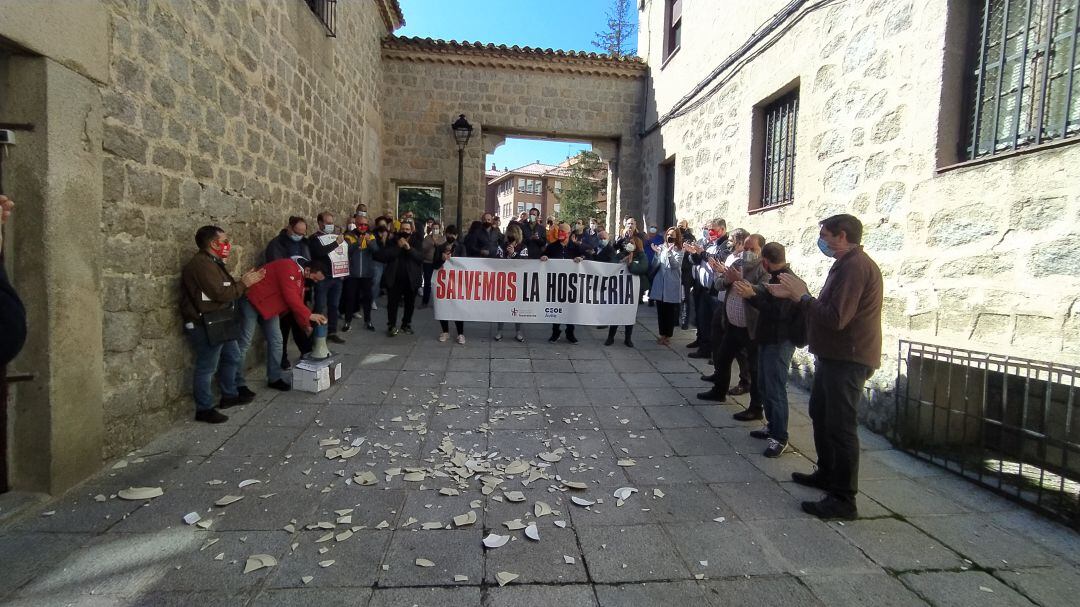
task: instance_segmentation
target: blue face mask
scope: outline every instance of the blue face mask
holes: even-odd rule
[[[818,243],[818,247],[825,256],[831,258],[835,258],[835,252],[829,246],[825,239],[819,236]]]
[[[289,237],[292,241],[297,242],[301,241],[303,238],[303,236],[298,234],[289,234]]]

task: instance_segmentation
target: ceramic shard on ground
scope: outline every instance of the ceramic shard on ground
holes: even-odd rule
[[[636,461],[632,458],[627,458],[623,459],[619,459],[616,464],[621,467],[630,467],[636,465]]]
[[[565,480],[561,482],[566,487],[577,490],[584,490],[588,489],[587,484],[583,482],[573,481],[565,481]]]
[[[407,482],[421,482],[425,480],[427,474],[417,471],[419,472],[411,472],[407,473],[403,476],[403,480]]]
[[[530,523],[525,530],[525,534],[528,538],[536,541],[540,541],[540,537],[538,529],[535,523]]]
[[[220,541],[220,538],[212,538],[205,541],[199,550],[202,551],[212,546]]]
[[[504,522],[503,525],[509,529],[510,531],[523,529],[528,526],[520,520],[522,519],[515,519],[513,520]]]
[[[247,559],[243,573],[249,573],[260,569],[274,566],[277,564],[277,560],[273,556],[265,554],[257,554],[251,556]]]
[[[466,582],[469,580],[468,576],[462,575],[455,575],[454,577],[454,581],[457,582]]]
[[[183,521],[188,525],[192,525],[196,523],[201,519],[201,515],[197,512],[192,512],[187,514],[183,517]]]
[[[99,494],[94,497],[95,501],[100,502],[104,502],[108,500],[104,494]]]
[[[560,528],[565,528],[566,526],[566,522],[562,520],[556,520],[555,522],[554,520],[554,525]]]
[[[125,500],[135,501],[152,499],[163,495],[164,491],[159,487],[134,487],[122,490],[117,493],[118,497]]]
[[[324,439],[320,440],[319,445],[321,447],[326,447],[338,445],[340,444],[340,439],[332,438],[330,439]]]
[[[552,510],[550,506],[544,502],[537,501],[534,505],[534,514],[537,518],[548,515],[552,515]]]
[[[483,543],[486,548],[498,548],[506,544],[510,539],[510,535],[500,535],[492,533],[483,539]]]
[[[522,502],[526,499],[524,495],[521,491],[508,491],[503,493],[504,497],[511,502]]]
[[[575,564],[577,560],[573,557],[566,555],[564,555],[564,563],[567,564]]]
[[[365,471],[355,475],[353,478],[353,482],[362,486],[368,486],[377,484],[377,479],[374,473],[370,471]]]
[[[431,522],[427,522],[423,523],[421,527],[424,530],[428,530],[441,529],[445,526],[443,523],[436,521]]]
[[[575,496],[571,496],[571,502],[579,506],[586,507],[594,505],[597,502],[589,500]]]
[[[456,489],[450,488],[443,488],[438,492],[442,495],[447,496],[459,496],[460,492]]]
[[[385,520],[384,520],[377,524],[375,528],[378,529],[384,529],[388,527],[389,527],[389,523]]]
[[[496,573],[496,580],[500,586],[504,586],[509,583],[519,578],[519,575],[510,572],[501,571]]]
[[[427,559],[422,558],[418,558],[414,561],[417,566],[424,567],[434,567],[435,563]]]
[[[204,530],[209,529],[213,523],[213,520],[209,519],[204,519],[197,522],[196,526]]]
[[[652,491],[654,497],[659,498],[663,498],[666,494],[661,490],[655,487]]]
[[[477,522],[477,516],[475,512],[470,510],[468,513],[456,516],[453,518],[453,522],[456,527],[461,527],[474,524]]]
[[[310,583],[314,579],[313,576],[302,576],[301,579],[302,583],[306,585]]]
[[[247,479],[242,481],[238,484],[238,488],[243,488],[254,484],[261,483],[261,481],[256,479]]]
[[[221,507],[227,506],[243,499],[243,496],[226,495],[215,502],[215,505]]]
[[[613,495],[619,500],[624,501],[628,499],[632,494],[638,491],[636,488],[627,487],[623,487],[616,490]]]
[[[326,568],[334,564],[336,560],[323,560],[325,561],[321,561],[317,564],[322,568]]]
[[[335,541],[340,542],[344,541],[348,539],[353,536],[353,532],[350,530],[346,530],[334,536]]]
[[[334,535],[332,532],[331,533],[327,533],[323,535],[314,542],[316,543],[323,543],[333,539]]]

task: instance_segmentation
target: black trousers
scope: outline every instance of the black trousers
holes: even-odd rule
[[[291,332],[294,342],[302,357],[312,350],[311,339],[301,327],[299,327],[292,315],[288,313],[281,316],[279,320],[282,337],[282,364],[288,362],[288,340]]]
[[[362,310],[365,322],[371,322],[372,302],[372,278],[357,278],[349,276],[345,279],[342,300],[342,315],[346,322],[350,322],[356,312]]]
[[[454,321],[456,331],[458,335],[463,335],[464,331],[464,321]],[[443,320],[439,320],[442,332],[447,333],[449,332],[449,321]]]
[[[671,302],[657,301],[657,313],[659,334],[664,337],[672,337],[678,318],[680,304],[676,302]]]
[[[760,386],[757,380],[757,349],[746,328],[729,325],[725,331],[722,340],[719,345],[715,368],[715,388],[726,396],[730,387],[731,367],[739,353],[746,357],[749,374],[750,401],[749,408],[761,410]]]
[[[422,304],[426,306],[430,303],[432,296],[432,279],[434,271],[434,264],[425,262],[422,267],[423,273]]]
[[[624,335],[626,340],[631,340],[634,327],[634,325],[626,325],[624,331]],[[616,335],[619,327],[616,325],[611,325],[608,329],[608,338],[613,340]]]
[[[575,325],[569,324],[565,324],[565,331],[568,336],[575,336]],[[561,333],[560,329],[562,325],[560,324],[552,324],[552,335],[556,337]]]
[[[694,323],[699,352],[710,354],[714,346],[711,335],[711,322],[716,305],[711,292],[705,288],[695,284],[693,288],[693,296],[695,312]]]
[[[397,315],[399,306],[403,305],[404,309],[402,320],[402,326],[410,326],[415,306],[417,291],[409,280],[407,276],[399,276],[390,283],[388,294],[388,327],[394,327],[397,322]]]
[[[718,359],[726,324],[726,308],[724,302],[720,302],[715,305],[711,322],[711,338],[714,345],[712,352],[713,365],[717,369],[721,368]],[[739,350],[734,357],[739,369],[739,385],[748,389],[751,385],[749,362],[745,351]],[[727,367],[730,368],[730,362]]]
[[[818,457],[818,468],[829,494],[839,499],[853,503],[858,490],[858,477],[860,446],[857,431],[857,408],[866,382],[874,371],[868,367],[855,362],[816,358],[814,380],[809,402],[809,414],[812,421],[815,446]]]

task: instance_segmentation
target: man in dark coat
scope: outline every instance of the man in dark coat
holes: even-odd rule
[[[546,246],[539,260],[546,261],[550,259],[572,259],[576,262],[581,262],[586,254],[577,243],[571,242],[571,226],[565,222],[558,225],[558,239]],[[566,324],[566,339],[571,343],[577,343],[574,325]],[[555,343],[561,335],[561,325],[557,323],[552,325],[552,334],[548,341]]]
[[[422,267],[423,257],[421,236],[416,233],[414,224],[408,221],[402,221],[398,232],[395,237],[387,241],[387,245],[376,254],[376,259],[386,264],[385,275],[388,286],[388,335],[392,337],[398,335],[397,318],[398,306],[404,305],[401,330],[408,334],[414,333],[411,324],[416,296],[422,281]]]

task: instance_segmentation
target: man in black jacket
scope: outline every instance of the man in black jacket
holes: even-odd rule
[[[384,274],[388,287],[388,335],[392,337],[399,333],[397,325],[397,313],[399,305],[404,304],[404,310],[401,328],[406,334],[413,334],[411,323],[417,293],[422,281],[422,238],[416,233],[414,223],[402,220],[399,232],[376,254],[376,259],[386,264]]]
[[[540,257],[547,244],[546,235],[546,230],[539,220],[540,212],[539,208],[531,208],[528,214],[526,222],[521,225],[524,241],[529,251],[529,257],[534,259]]]
[[[551,259],[572,259],[576,262],[580,262],[585,257],[585,253],[578,244],[570,241],[571,231],[571,226],[565,222],[558,225],[558,241],[548,244],[539,260],[544,261]],[[571,324],[566,324],[566,339],[571,343],[578,343],[575,334],[575,326]],[[552,324],[552,334],[548,341],[553,343],[557,341],[561,335],[560,324]]]
[[[344,281],[342,277],[335,278],[329,274],[324,279],[314,285],[314,312],[328,316],[327,333],[327,341],[340,344],[346,343],[337,333],[339,311]],[[326,210],[317,215],[318,225],[313,235],[309,237],[308,244],[313,260],[328,268],[333,268],[329,255],[344,244],[344,236],[336,229],[334,214]]]
[[[785,248],[778,243],[770,242],[763,247],[761,253],[761,266],[766,275],[762,284],[754,285],[743,279],[733,284],[732,293],[741,297],[759,313],[752,334],[758,350],[757,381],[767,424],[766,428],[751,431],[751,437],[768,440],[765,457],[779,457],[788,449],[788,410],[787,385],[794,348],[806,345],[806,330],[805,319],[795,302],[785,298],[778,298],[769,292],[764,283],[779,284],[781,275],[792,273],[786,261]]]

